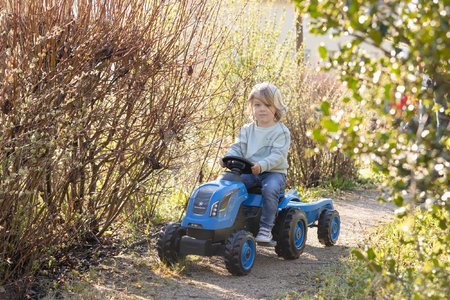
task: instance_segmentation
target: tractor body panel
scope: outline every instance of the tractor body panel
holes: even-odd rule
[[[194,191],[190,198],[186,212],[181,224],[183,227],[210,230],[216,230],[232,228],[235,223],[237,217],[242,203],[248,198],[247,190],[242,182],[222,180],[216,180],[199,186]]]
[[[319,200],[315,202],[310,203],[302,202],[301,199],[296,190],[291,190],[287,192],[285,197],[280,202],[278,207],[279,211],[285,208],[296,208],[302,210],[306,214],[308,225],[311,225],[318,220],[320,215],[325,209],[329,209],[333,210],[334,209],[333,205],[332,200],[328,198],[324,198]]]
[[[262,207],[262,195],[260,194],[248,194],[248,195],[247,199],[243,202],[243,205],[248,207],[252,206],[257,207]]]
[[[327,198],[328,199],[321,199],[315,202],[311,203],[307,203],[292,201],[288,202],[286,206],[288,208],[296,208],[302,210],[306,214],[308,225],[311,225],[319,219],[319,217],[323,210],[327,209],[331,209],[331,210],[335,209],[333,207],[332,200]]]
[[[223,248],[223,244],[219,243],[213,243],[211,239],[200,239],[196,238],[186,235],[181,238],[180,245],[180,253],[185,255],[189,255],[189,254],[205,256],[223,255],[224,250]]]

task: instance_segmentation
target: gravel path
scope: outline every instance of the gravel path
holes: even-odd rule
[[[317,228],[309,228],[308,233],[307,245],[304,252],[299,259],[288,261],[278,258],[273,248],[265,248],[259,247],[254,266],[250,274],[242,277],[231,276],[224,267],[223,259],[219,257],[208,258],[195,256],[188,259],[183,271],[173,274],[164,272],[164,268],[155,269],[154,265],[158,263],[154,249],[150,249],[146,254],[138,257],[129,254],[116,256],[112,263],[97,270],[97,278],[98,284],[91,284],[89,296],[95,299],[111,298],[120,299],[274,299],[285,296],[289,292],[300,293],[311,288],[315,281],[314,278],[326,267],[339,259],[348,255],[350,248],[362,243],[364,238],[372,227],[382,224],[392,218],[394,209],[392,205],[382,204],[376,201],[377,192],[372,190],[357,190],[349,192],[342,193],[334,199],[334,203],[341,216],[341,233],[337,245],[330,247],[324,247],[317,241]]]

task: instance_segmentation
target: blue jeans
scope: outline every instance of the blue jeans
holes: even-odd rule
[[[262,196],[262,213],[260,221],[260,227],[264,227],[271,230],[274,225],[275,217],[278,207],[278,201],[280,193],[284,193],[285,189],[286,181],[286,175],[282,173],[274,172],[264,172],[258,175],[248,174],[242,174],[241,179],[247,189],[257,186],[261,186]]]

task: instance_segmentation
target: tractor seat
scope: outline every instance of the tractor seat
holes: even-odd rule
[[[263,187],[260,186],[257,186],[253,187],[249,189],[248,188],[248,193],[251,194],[262,194],[261,188]],[[279,195],[279,199],[280,201],[283,197],[284,198],[285,193],[283,192],[282,191]]]

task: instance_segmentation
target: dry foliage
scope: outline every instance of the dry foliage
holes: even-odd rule
[[[71,242],[76,238],[85,240],[94,239],[105,231],[123,210],[127,203],[142,192],[145,183],[160,171],[169,168],[176,145],[192,122],[191,116],[203,106],[210,93],[211,75],[220,49],[222,34],[214,26],[219,5],[205,0],[192,1],[134,0],[112,1],[77,0],[28,1],[24,0],[0,0],[0,163],[0,240],[5,241],[0,244],[0,283],[9,282],[34,268],[33,263],[47,252]]]
[[[339,151],[331,151],[325,148],[319,148],[317,144],[307,132],[318,126],[319,119],[319,115],[315,110],[319,107],[320,103],[323,99],[329,99],[330,103],[335,103],[342,97],[343,91],[338,82],[334,80],[332,76],[328,76],[323,73],[315,73],[308,69],[300,66],[295,83],[290,85],[286,92],[290,100],[288,113],[285,121],[291,132],[291,147],[288,159],[289,165],[287,180],[287,185],[293,187],[301,186],[306,187],[317,186],[334,179],[339,178],[346,180],[355,179],[357,171],[353,160],[348,156]]]

